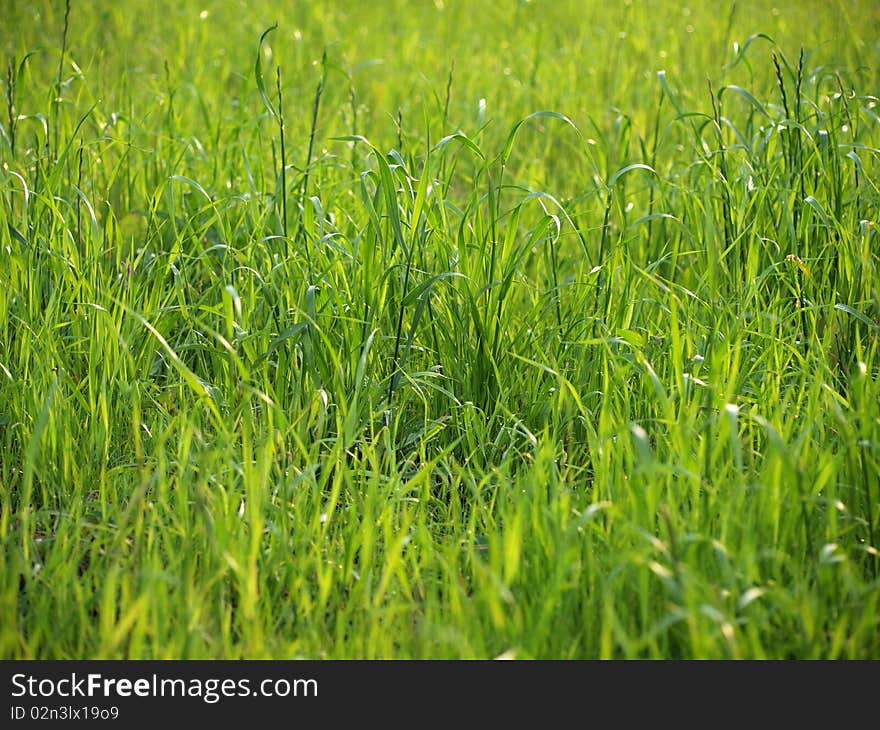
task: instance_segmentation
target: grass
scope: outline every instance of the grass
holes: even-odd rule
[[[7,70],[0,156],[0,656],[7,658],[472,658],[877,658],[880,654],[880,279],[878,275],[878,10],[870,3],[603,4],[582,2],[298,4],[296,10],[266,3],[164,4],[56,2],[4,3]]]

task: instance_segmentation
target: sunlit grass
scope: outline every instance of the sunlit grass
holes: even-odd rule
[[[878,246],[878,10],[868,3],[804,8],[789,2],[687,7],[677,3],[296,3],[296,11],[262,3],[73,4],[65,25],[65,2],[11,3],[2,44],[8,63],[0,156],[0,654],[5,658],[471,657],[572,658],[876,658],[880,652],[880,306]]]

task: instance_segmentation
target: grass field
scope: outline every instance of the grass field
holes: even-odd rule
[[[4,75],[0,154],[0,658],[880,658],[880,109],[880,9],[871,2],[374,2],[85,2],[0,0]]]

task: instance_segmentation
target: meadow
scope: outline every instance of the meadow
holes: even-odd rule
[[[880,658],[880,116],[880,7],[871,2],[488,2],[108,2],[2,0],[3,89],[0,160],[0,658],[187,658]]]

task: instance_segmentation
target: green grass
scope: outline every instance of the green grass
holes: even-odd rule
[[[743,2],[732,4],[529,2],[242,3],[72,3],[55,2],[2,2],[6,102],[0,146],[0,656],[6,658],[472,658],[509,654],[523,658],[880,658],[880,189],[880,73],[880,13],[874,3]]]

